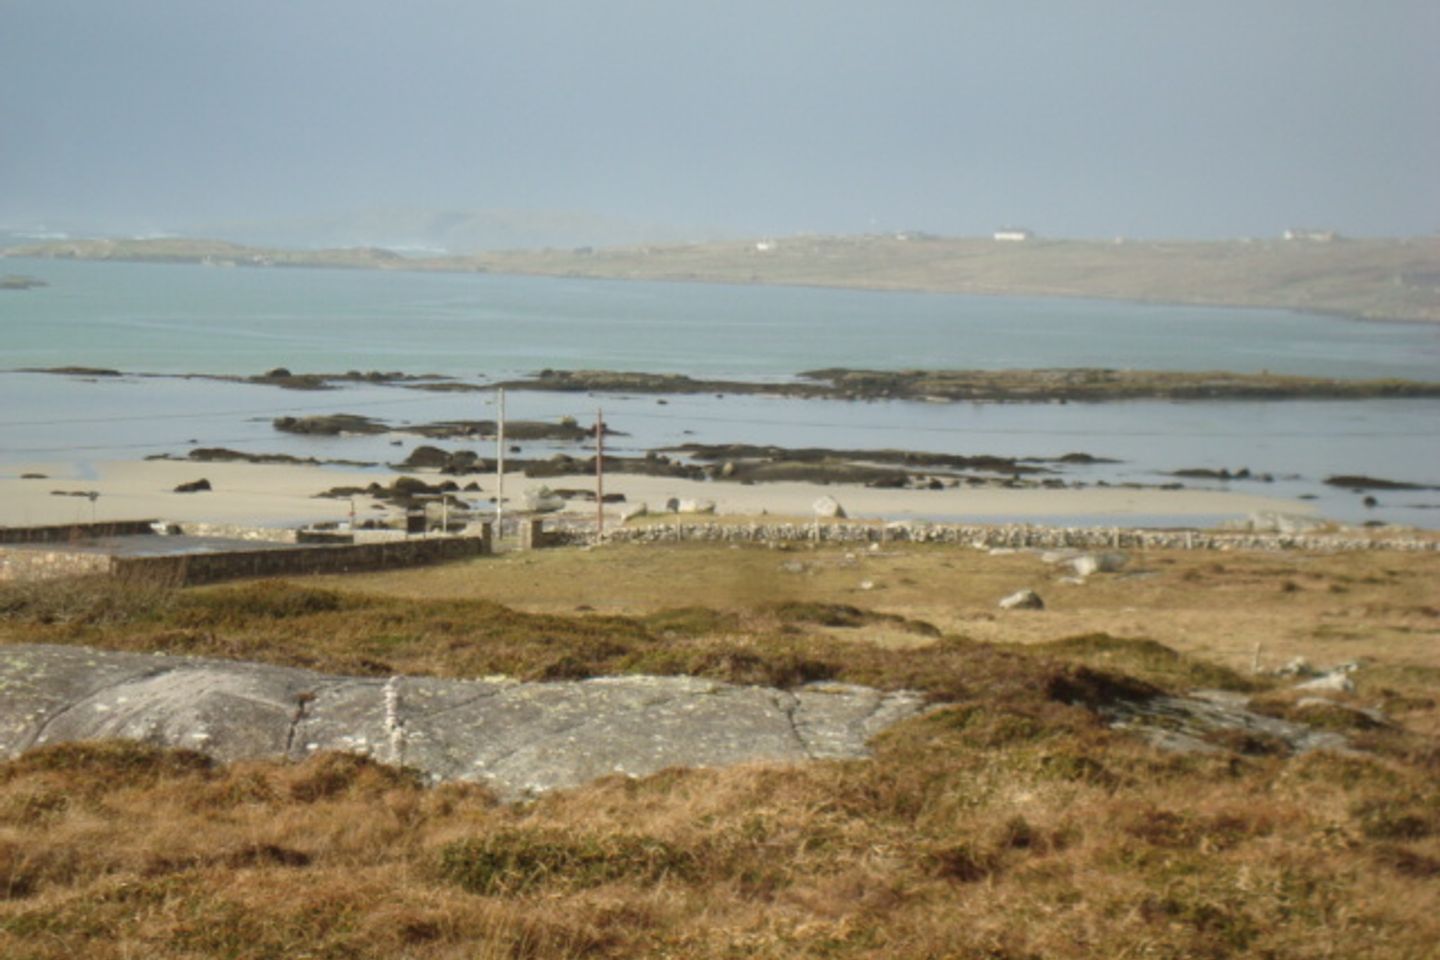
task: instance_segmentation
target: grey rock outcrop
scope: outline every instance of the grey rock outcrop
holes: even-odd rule
[[[869,737],[923,709],[920,696],[825,682],[788,691],[740,686],[687,677],[628,676],[553,683],[522,683],[505,679],[455,680],[416,677],[354,678],[252,663],[98,651],[76,647],[25,645],[0,648],[0,754],[11,758],[37,745],[118,737],[197,750],[223,761],[257,758],[301,759],[317,751],[338,750],[414,767],[434,781],[459,780],[485,783],[508,800],[617,773],[642,776],[670,766],[717,766],[744,762],[863,757]]]
[[[1197,691],[1186,697],[1159,696],[1142,702],[1121,702],[1101,711],[1110,718],[1111,727],[1134,733],[1160,749],[1176,752],[1216,752],[1226,748],[1213,741],[1216,735],[1259,738],[1270,741],[1292,753],[1303,753],[1315,750],[1347,750],[1348,739],[1339,733],[1313,728],[1305,724],[1262,715],[1249,709],[1249,698],[1243,694],[1221,691]]]

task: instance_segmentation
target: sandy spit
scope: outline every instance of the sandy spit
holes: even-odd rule
[[[351,501],[317,498],[316,494],[334,487],[387,483],[399,474],[311,466],[159,461],[109,461],[84,464],[28,464],[0,474],[0,526],[78,523],[93,520],[154,519],[289,526],[318,521],[338,521],[350,518]],[[1293,500],[1219,491],[1095,488],[1074,490],[1008,489],[884,490],[841,484],[774,483],[751,486],[650,477],[616,475],[605,478],[605,493],[624,493],[628,504],[646,503],[652,511],[661,511],[669,498],[711,500],[719,514],[809,517],[816,499],[827,495],[839,500],[851,517],[897,519],[940,517],[955,521],[984,522],[1027,517],[1084,516],[1120,525],[1142,516],[1242,516],[1255,511],[1314,513],[1312,506]],[[461,495],[488,508],[497,486],[494,475],[454,478],[463,486],[474,479],[482,490]],[[505,480],[506,503],[518,507],[523,493],[543,484],[512,473]],[[363,496],[354,499],[356,518],[393,516],[394,510]],[[593,489],[593,478],[575,477],[542,481],[552,487]],[[210,480],[212,491],[175,494],[175,486],[202,478]],[[594,505],[575,503],[568,512],[593,517]],[[97,493],[98,497],[57,495],[53,492]],[[613,517],[622,507],[610,504],[606,513]],[[21,479],[21,474],[43,474],[41,478]],[[439,476],[418,474],[433,483]]]

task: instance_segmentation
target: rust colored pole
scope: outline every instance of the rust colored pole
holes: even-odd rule
[[[596,491],[597,513],[597,542],[603,537],[604,525],[603,509],[604,499],[603,470],[604,447],[603,442],[603,410],[597,407],[596,434]]]

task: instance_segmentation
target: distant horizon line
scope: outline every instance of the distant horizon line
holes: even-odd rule
[[[377,249],[395,252],[413,251],[452,256],[464,256],[485,253],[685,247],[756,243],[779,243],[787,240],[834,239],[916,241],[977,240],[1017,243],[1072,242],[1106,244],[1141,243],[1207,244],[1212,243],[1392,241],[1440,239],[1440,232],[1404,234],[1354,234],[1327,228],[1294,226],[1273,234],[1215,235],[1199,236],[1130,234],[1098,235],[1052,234],[1006,225],[984,233],[944,233],[927,230],[875,230],[848,232],[796,231],[788,233],[762,232],[699,239],[627,240],[614,242],[562,243],[453,249],[417,238],[339,243],[262,243],[231,239],[221,233],[174,231],[73,231],[0,226],[0,244],[17,245],[12,242],[51,243],[72,241],[153,242],[164,241],[219,242],[247,248],[308,251]],[[1026,236],[1003,239],[1001,235],[1022,233]]]

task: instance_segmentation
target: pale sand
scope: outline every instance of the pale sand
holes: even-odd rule
[[[83,475],[75,464],[31,464],[0,474],[0,526],[63,524],[102,520],[153,519],[282,526],[349,519],[351,501],[315,498],[316,493],[338,486],[365,486],[377,480],[385,484],[398,475],[312,466],[156,461],[114,461],[89,464]],[[1242,516],[1259,510],[1314,514],[1313,507],[1299,501],[1220,491],[1095,488],[1076,490],[1008,490],[1004,489],[880,490],[861,486],[784,483],[748,485],[614,474],[605,479],[606,493],[625,493],[628,505],[645,502],[652,511],[661,511],[669,498],[711,500],[720,514],[812,517],[812,504],[824,494],[836,498],[851,516],[893,519],[940,517],[955,521],[993,522],[1004,518],[1088,516],[1121,525],[1141,516],[1186,517]],[[563,477],[541,481],[510,473],[505,480],[506,504],[518,509],[523,492],[541,487],[593,489],[593,477]],[[494,475],[448,478],[417,472],[430,483],[452,478],[463,485],[475,479],[483,491],[460,496],[486,505],[496,489]],[[395,516],[395,510],[359,496],[355,501],[356,518]],[[187,494],[173,493],[174,486],[203,477],[211,481],[213,491]],[[53,495],[52,490],[99,492],[98,499]],[[594,504],[575,503],[566,512],[593,517]],[[18,479],[21,473],[44,473],[45,479]],[[622,507],[610,504],[606,513],[613,517]]]

